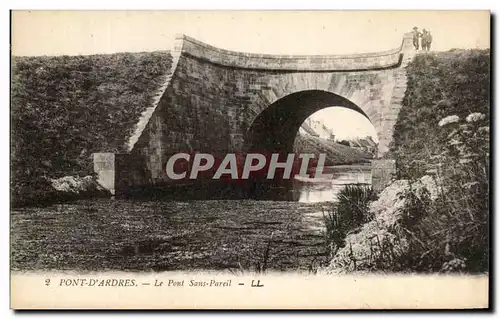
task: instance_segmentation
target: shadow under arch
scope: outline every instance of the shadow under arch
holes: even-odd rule
[[[257,116],[247,131],[246,139],[247,143],[246,148],[248,152],[274,152],[284,154],[293,152],[293,148],[296,135],[303,122],[314,113],[322,109],[330,107],[344,107],[355,111],[363,115],[371,122],[370,118],[367,115],[359,106],[342,96],[327,91],[319,90],[306,90],[290,94],[276,101],[270,105]]]

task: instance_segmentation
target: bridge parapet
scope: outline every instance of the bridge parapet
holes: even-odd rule
[[[341,55],[286,55],[258,54],[232,51],[218,48],[194,39],[185,35],[181,34],[176,36],[176,44],[174,50],[179,53],[186,55],[219,65],[235,68],[262,70],[289,71],[325,72],[332,71],[362,71],[387,69],[397,67],[401,64],[402,59],[402,55],[412,44],[412,39],[405,34],[401,46],[398,48],[383,52]]]

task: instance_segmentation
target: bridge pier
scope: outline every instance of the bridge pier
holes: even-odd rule
[[[106,189],[110,191],[114,195],[115,193],[116,173],[115,153],[94,153],[93,156],[94,171],[97,175],[98,183]]]
[[[396,173],[396,161],[389,159],[374,159],[372,162],[372,189],[378,193],[391,183]]]
[[[151,184],[145,169],[144,159],[129,154],[107,153],[94,153],[93,156],[94,171],[97,175],[98,181],[99,184],[111,192],[111,194],[118,196],[126,194],[132,187],[139,187]]]

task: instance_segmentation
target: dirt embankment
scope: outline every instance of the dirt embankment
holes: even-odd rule
[[[295,151],[301,153],[305,153],[316,154],[317,156],[322,153],[326,153],[326,160],[325,164],[328,166],[360,163],[369,162],[369,160],[373,158],[373,155],[364,151],[344,145],[331,141],[308,135],[302,135],[298,134],[295,141]]]
[[[11,103],[11,195],[13,204],[26,204],[58,198],[63,192],[54,190],[50,180],[68,176],[77,176],[72,178],[76,180],[92,173],[92,152],[122,152],[126,150],[126,141],[140,115],[150,104],[157,90],[161,85],[173,59],[168,52],[152,52],[150,53],[125,53],[83,56],[25,57],[12,57]]]

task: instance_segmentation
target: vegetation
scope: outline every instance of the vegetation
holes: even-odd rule
[[[488,270],[488,250],[489,192],[489,157],[488,153],[489,139],[489,126],[484,120],[472,121],[473,116],[469,115],[466,119],[452,124],[443,125],[439,130],[444,136],[442,141],[447,142],[440,154],[434,159],[436,168],[436,182],[439,194],[435,200],[428,198],[414,200],[415,196],[409,191],[402,195],[413,200],[407,200],[404,210],[404,218],[401,224],[411,236],[410,240],[412,251],[407,257],[412,269],[420,271],[460,271],[483,272]]]
[[[443,133],[437,135],[438,122],[443,118],[449,115],[455,115],[462,119],[475,112],[479,112],[486,115],[485,121],[489,122],[490,70],[490,50],[453,50],[447,52],[419,55],[407,66],[407,87],[402,107],[395,127],[391,149],[387,156],[398,160],[398,172],[400,178],[416,178],[425,175],[433,156],[440,154],[447,142],[444,138]]]
[[[371,187],[362,185],[347,185],[338,193],[337,201],[332,203],[331,210],[324,213],[325,231],[325,242],[327,245],[327,253],[332,256],[341,248],[344,246],[344,240],[349,232],[355,230],[360,226],[372,220],[373,216],[369,209],[369,203],[374,200],[376,196]]]
[[[392,150],[397,157],[400,174],[411,181],[418,179],[424,174],[433,173],[439,194],[433,201],[429,197],[417,198],[411,189],[402,194],[407,198],[401,225],[408,232],[411,250],[405,258],[410,269],[418,271],[459,271],[482,272],[488,270],[489,171],[489,146],[490,104],[489,95],[490,55],[489,50],[470,50],[418,56],[408,67],[409,82],[402,111],[396,125],[395,140]]]
[[[407,72],[408,80],[406,93],[394,132],[394,141],[388,156],[397,160],[398,175],[402,179],[382,192],[380,201],[375,202],[369,206],[376,219],[364,224],[358,233],[346,236],[343,247],[332,260],[331,268],[351,271],[456,272],[482,273],[488,271],[488,242],[490,158],[490,107],[489,94],[490,50],[455,51],[419,55],[408,65]]]
[[[342,141],[338,141],[338,145],[339,144],[346,146],[350,146],[350,145],[349,141],[345,140],[340,140]]]
[[[304,224],[303,212],[316,209],[314,204],[280,201],[262,201],[256,205],[247,201],[232,200],[208,201],[136,201],[101,199],[90,199],[41,207],[28,207],[13,210],[11,214],[11,270],[52,270],[99,271],[167,271],[210,270],[252,273],[260,272],[291,271],[309,272],[311,263],[325,253],[321,234],[313,234]]]
[[[151,53],[124,53],[109,55],[40,57],[12,57],[11,105],[11,186],[13,203],[24,201],[28,198],[42,198],[50,186],[47,179],[61,177],[67,175],[85,175],[92,171],[92,162],[90,157],[93,152],[120,152],[125,150],[125,142],[142,111],[151,104],[153,96],[162,83],[171,63],[171,55],[167,52],[155,52]]]

